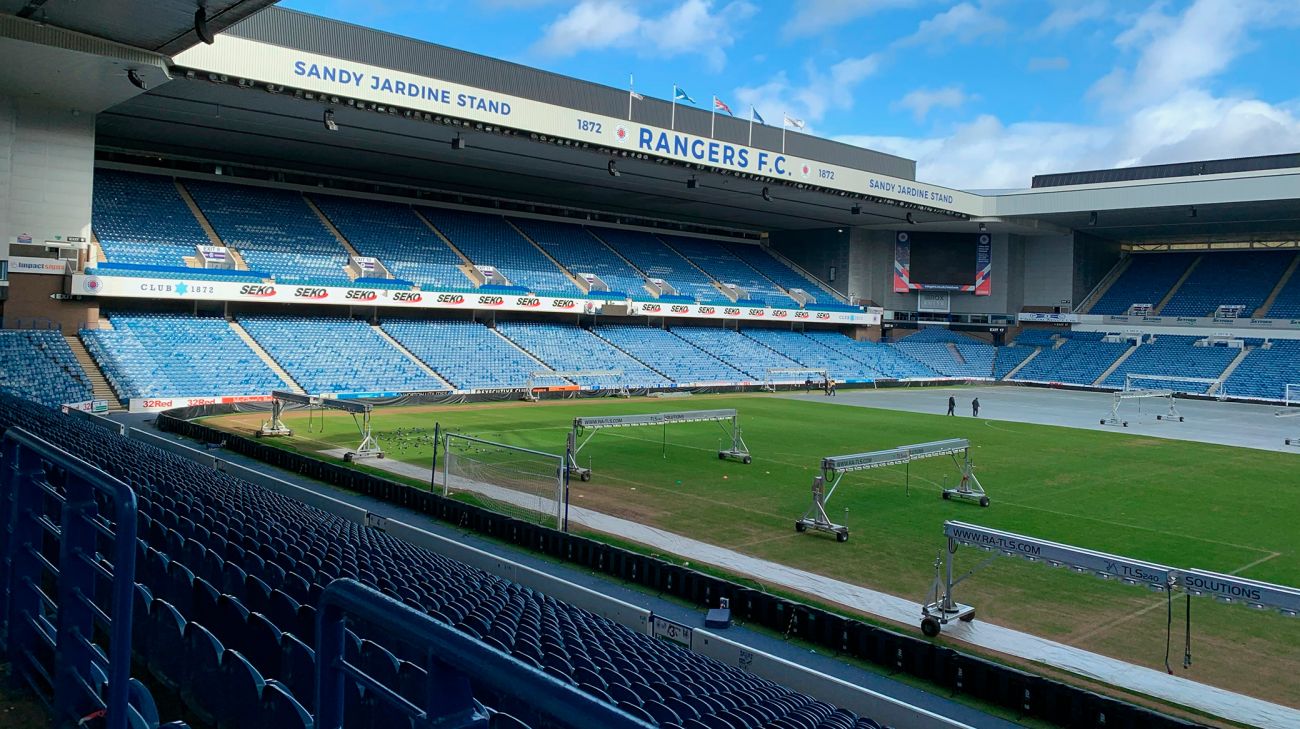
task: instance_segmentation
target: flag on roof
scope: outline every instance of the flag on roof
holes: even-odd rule
[[[802,129],[806,126],[803,120],[790,117],[788,114],[784,114],[784,123],[797,129]]]
[[[765,124],[765,122],[761,115],[757,112],[756,108],[751,105],[751,117],[752,121],[756,121],[760,124]]]
[[[679,101],[684,100],[693,104],[698,103],[693,99],[683,89],[675,85],[674,86],[674,101]]]
[[[730,115],[734,115],[730,107],[715,95],[713,98],[714,109],[718,111],[724,111]]]

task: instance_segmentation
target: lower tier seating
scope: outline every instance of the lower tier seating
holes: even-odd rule
[[[61,332],[56,330],[0,330],[0,391],[28,398],[47,406],[56,407],[66,403],[83,402],[93,398],[89,381]]]
[[[734,330],[712,327],[678,326],[672,329],[673,334],[719,359],[747,375],[750,380],[761,382],[765,381],[767,370],[774,368],[800,368],[799,363]]]
[[[314,624],[323,587],[341,576],[357,580],[476,639],[654,724],[687,727],[783,727],[879,729],[876,723],[665,641],[658,640],[504,579],[409,544],[199,464],[10,397],[0,396],[0,428],[19,426],[56,443],[74,455],[119,475],[138,495],[138,558],[133,650],[157,684],[176,693],[196,717],[216,727],[307,729],[316,706]],[[346,659],[373,680],[420,706],[436,688],[400,637],[360,625],[345,634]],[[375,729],[406,725],[362,683],[348,679],[344,685],[345,725],[352,729]],[[525,726],[536,717],[525,715],[502,726]]]
[[[427,373],[362,321],[332,317],[307,317],[260,315],[240,316],[240,323],[268,354],[308,393],[393,392],[439,391],[451,389],[445,382]]]
[[[393,319],[382,324],[384,330],[451,384],[460,389],[511,389],[523,387],[532,373],[551,369],[535,360],[481,323],[459,320],[435,320]],[[560,378],[542,378],[534,382],[541,387],[565,384]]]
[[[830,377],[841,382],[850,379],[873,379],[875,375],[871,368],[847,355],[799,332],[779,329],[755,329],[743,329],[743,334],[804,367],[827,370]]]
[[[567,325],[524,322],[499,322],[498,330],[531,354],[558,371],[601,370],[622,371],[622,375],[583,376],[575,379],[576,384],[606,388],[652,388],[671,387],[673,382],[589,331]]]
[[[1233,397],[1253,397],[1279,400],[1285,398],[1286,384],[1300,384],[1300,340],[1273,340],[1265,346],[1261,344],[1250,351],[1227,379],[1223,388],[1227,395]]]
[[[1016,374],[1014,381],[1058,382],[1083,385],[1091,385],[1133,345],[1126,343],[1116,343],[1071,339],[1059,347],[1044,350]]]
[[[1162,375],[1174,377],[1207,378],[1218,378],[1241,350],[1222,347],[1203,347],[1194,345],[1200,337],[1184,336],[1158,335],[1144,343],[1105,379],[1102,384],[1109,387],[1124,388],[1127,375]],[[1204,394],[1210,385],[1205,384],[1158,380],[1143,380],[1139,386],[1145,388],[1166,388],[1181,392]]]
[[[108,314],[113,330],[81,330],[80,336],[120,399],[158,397],[206,397],[228,395],[264,395],[287,386],[232,330],[223,317],[124,312]]]
[[[661,328],[626,325],[599,325],[593,330],[597,335],[680,384],[712,382],[734,382],[747,379],[744,373],[708,353]]]

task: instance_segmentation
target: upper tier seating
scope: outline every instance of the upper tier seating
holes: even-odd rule
[[[1014,343],[1019,345],[1030,346],[1040,346],[1049,347],[1054,346],[1057,336],[1062,333],[1058,330],[1048,329],[1034,329],[1024,329],[1017,337]]]
[[[700,303],[730,303],[730,299],[720,292],[714,285],[712,280],[657,237],[646,232],[603,227],[591,229],[595,234],[649,277],[664,280],[681,295],[689,297]]]
[[[182,257],[197,255],[196,246],[212,244],[205,232],[180,195],[172,178],[168,177],[102,169],[96,169],[94,176],[92,215],[92,228],[108,261],[115,263],[126,263],[180,267],[186,264]]]
[[[89,381],[61,332],[56,330],[22,330],[0,329],[0,392],[8,392],[56,408],[65,403],[83,402],[93,399]]]
[[[673,384],[666,378],[589,331],[572,325],[524,322],[499,322],[497,330],[555,370],[564,371],[593,370],[622,370],[623,376],[602,375],[577,377],[574,381],[578,385],[615,389],[625,386],[632,389],[669,387]]]
[[[584,691],[661,725],[752,728],[764,726],[877,729],[879,725],[669,642],[656,639],[507,580],[319,510],[184,458],[0,395],[0,428],[21,426],[126,481],[137,494],[139,539],[134,643],[143,665],[160,685],[177,691],[188,709],[209,725],[306,729],[315,706],[315,617],[324,585],[341,577],[356,579],[538,669],[579,685]],[[416,650],[388,632],[363,625],[345,634],[346,658],[369,676],[423,707],[433,681],[416,663]],[[393,713],[348,679],[344,720],[349,729],[386,729],[400,725]]]
[[[114,313],[109,315],[113,330],[81,330],[80,336],[120,399],[154,397],[202,397],[244,395],[264,395],[287,386],[230,327],[225,318],[153,313]]]
[[[838,298],[830,289],[819,281],[807,277],[778,260],[773,254],[759,245],[743,244],[726,244],[725,247],[738,258],[746,263],[763,276],[784,289],[800,288],[812,296],[820,304],[838,304]]]
[[[409,205],[383,201],[327,195],[311,195],[312,200],[360,255],[377,258],[393,276],[418,284],[426,290],[471,290],[474,284],[460,268],[463,262],[428,226]]]
[[[1300,318],[1300,268],[1297,268],[1279,292],[1266,314],[1267,317],[1276,318]]]
[[[274,360],[309,394],[364,392],[406,392],[451,390],[446,383],[429,375],[362,321],[333,317],[304,317],[269,315],[243,315],[240,322]]]
[[[747,298],[781,307],[794,306],[793,300],[783,292],[770,280],[763,276],[737,257],[721,243],[716,241],[678,236],[662,236],[663,240],[680,254],[721,284],[738,286],[747,292]]]
[[[1241,315],[1250,318],[1270,294],[1295,254],[1291,252],[1242,251],[1205,254],[1200,262],[1161,311],[1160,316],[1212,317],[1218,307],[1240,305],[1245,307]]]
[[[764,346],[758,342],[735,331],[714,326],[679,326],[672,328],[672,333],[747,375],[750,380],[762,382],[766,380],[766,370],[774,368],[799,368],[801,364]]]
[[[585,273],[595,274],[608,285],[611,293],[618,293],[628,296],[643,296],[647,294],[644,276],[592,235],[589,230],[579,225],[534,219],[516,218],[511,221],[555,259],[576,276]]]
[[[745,374],[704,351],[661,328],[629,325],[599,325],[593,330],[596,334],[680,384],[715,382],[735,382],[748,379]]]
[[[495,267],[514,285],[524,287],[535,294],[569,296],[579,295],[580,289],[556,265],[523,237],[501,216],[441,208],[424,207],[419,211],[463,254],[476,264]]]
[[[1287,384],[1300,384],[1300,340],[1272,340],[1268,348],[1258,347],[1250,351],[1226,381],[1222,389],[1231,397],[1254,397],[1280,400],[1284,398]]]
[[[1013,381],[1060,382],[1072,384],[1090,385],[1100,377],[1131,345],[1127,343],[1113,343],[1075,339],[1070,339],[1057,349],[1046,348],[1013,377]]]
[[[901,379],[931,378],[941,376],[934,369],[902,353],[890,345],[867,341],[855,341],[840,333],[824,331],[810,331],[805,334],[814,340],[862,363],[875,372],[877,377]]]
[[[1196,257],[1193,253],[1173,253],[1169,254],[1149,254],[1135,255],[1130,265],[1090,309],[1090,314],[1121,315],[1128,313],[1130,307],[1135,304],[1147,304],[1155,306],[1165,297]]]
[[[351,282],[343,269],[349,259],[348,252],[328,230],[299,193],[293,191],[217,182],[188,180],[185,186],[220,238],[240,253],[249,268],[270,273],[278,282],[330,286],[349,286]]]
[[[531,358],[481,323],[459,320],[388,319],[383,323],[382,328],[445,379],[459,389],[498,389],[523,387],[532,373],[550,369]],[[564,384],[559,378],[538,379],[536,384],[544,386]]]
[[[743,334],[804,367],[827,370],[831,378],[842,382],[851,379],[873,379],[876,374],[870,367],[849,356],[799,332],[782,329],[763,329],[754,328],[742,330]]]
[[[1194,344],[1200,337],[1163,335],[1156,336],[1142,345],[1106,378],[1102,385],[1110,387],[1123,388],[1128,374],[1159,375],[1175,377],[1217,378],[1241,350],[1224,347],[1198,347]],[[1210,385],[1195,383],[1145,380],[1134,386],[1144,389],[1171,389],[1176,391],[1204,394]]]

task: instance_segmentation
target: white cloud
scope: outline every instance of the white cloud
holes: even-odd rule
[[[1109,10],[1107,0],[1093,0],[1086,2],[1079,0],[1057,0],[1054,9],[1037,28],[1040,33],[1057,33],[1066,31],[1084,23],[1105,18]]]
[[[920,23],[916,32],[898,41],[896,45],[903,46],[923,44],[942,48],[942,41],[952,38],[960,42],[971,42],[980,37],[1004,32],[1008,27],[1006,21],[991,12],[984,4],[978,5],[968,2],[963,2]]]
[[[808,122],[807,133],[831,110],[846,110],[853,107],[855,88],[879,70],[881,62],[880,54],[844,59],[824,71],[811,63],[805,65],[805,81],[793,84],[784,70],[765,83],[757,86],[736,88],[735,96],[742,104],[755,106],[769,123],[780,124],[780,113],[786,112]]]
[[[796,38],[817,35],[825,31],[842,26],[857,19],[887,9],[914,6],[925,0],[804,0],[796,5],[796,11],[782,28],[785,38]]]
[[[933,108],[947,108],[958,109],[974,98],[955,85],[937,89],[918,89],[910,92],[900,99],[892,104],[892,108],[910,110],[917,122],[922,122]]]
[[[726,63],[725,51],[735,43],[734,25],[750,18],[757,10],[748,2],[737,0],[714,11],[712,0],[683,0],[658,17],[643,16],[638,4],[625,0],[582,0],[547,26],[535,49],[544,55],[556,57],[572,56],[590,50],[599,50],[618,46],[623,50],[643,56],[664,58],[685,55],[701,55],[712,70],[719,70]]]
[[[1070,62],[1068,58],[1061,56],[1054,57],[1035,57],[1030,59],[1027,67],[1030,72],[1060,70],[1067,70],[1070,66]]]

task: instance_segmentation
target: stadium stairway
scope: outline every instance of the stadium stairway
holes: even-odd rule
[[[179,181],[173,180],[174,185],[180,197],[193,215],[213,246],[226,246],[218,235],[189,192]],[[247,266],[243,265],[240,270],[247,270]]]
[[[1265,317],[1287,285],[1292,278],[1298,266],[1300,266],[1300,254],[1296,254],[1268,296],[1263,303],[1257,310],[1253,312],[1252,316],[1257,317]]]
[[[309,196],[303,194],[303,198],[308,208],[318,217],[322,224],[337,240],[341,246],[348,251],[349,255],[356,257],[360,255],[358,251],[352,245]]]
[[[1234,359],[1227,366],[1219,376],[1220,381],[1212,385],[1206,392],[1207,395],[1219,395],[1228,379],[1237,368],[1256,347],[1251,346],[1244,346]]]
[[[581,279],[559,262],[555,257],[528,234],[510,218],[506,217],[505,222],[520,236],[538,251],[572,282],[584,294],[590,294],[590,286],[586,281]]]
[[[461,260],[460,269],[474,286],[480,286],[485,282],[472,261],[422,212],[418,206],[412,206],[412,210],[420,221],[455,255]]]
[[[84,344],[76,334],[64,336],[76,359],[85,373],[91,385],[94,399],[107,401],[110,412],[122,411],[126,409],[121,401],[113,391],[103,373],[86,348]]]
[[[1160,315],[1164,308],[1175,296],[1179,290],[1201,263],[1204,259],[1203,255],[1196,257],[1161,300],[1153,308],[1151,313],[1156,316]]]
[[[430,376],[441,382],[450,390],[456,388],[438,373],[417,357],[404,346],[390,335],[377,324],[372,324],[371,328],[380,338],[384,340],[408,359],[420,369]]]
[[[293,392],[299,394],[306,394],[305,390],[300,386],[284,368],[280,366],[244,328],[236,320],[228,320],[228,324],[233,331],[285,384]]]
[[[1094,305],[1104,297],[1114,283],[1119,280],[1132,264],[1134,256],[1128,256],[1121,259],[1103,278],[1075,309],[1076,312],[1089,312]]]
[[[1023,368],[1043,352],[1043,347],[1036,347],[1033,352],[1005,375],[1002,379],[1005,380],[1010,380]]]
[[[1107,378],[1124,364],[1124,362],[1140,349],[1144,345],[1140,344],[1129,348],[1114,361],[1095,381],[1091,383],[1094,386],[1102,386]]]

